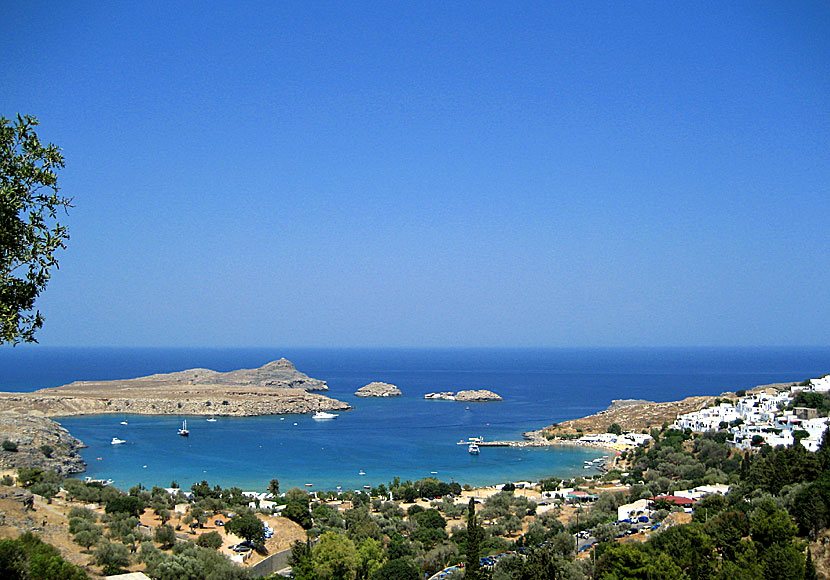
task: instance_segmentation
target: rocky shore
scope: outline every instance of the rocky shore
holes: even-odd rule
[[[353,394],[359,397],[397,397],[402,395],[402,393],[398,387],[394,385],[382,382],[372,382],[360,388]]]
[[[86,464],[77,451],[84,446],[82,442],[74,437],[64,428],[54,421],[41,417],[0,414],[0,442],[8,442],[16,446],[16,452],[0,448],[0,470],[16,470],[22,468],[39,468],[55,470],[64,475],[84,472]]]

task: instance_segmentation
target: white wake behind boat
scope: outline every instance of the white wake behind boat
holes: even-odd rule
[[[336,419],[340,415],[322,411],[317,411],[312,417],[313,419],[318,420]]]

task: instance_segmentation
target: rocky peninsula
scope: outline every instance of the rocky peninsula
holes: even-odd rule
[[[397,386],[382,382],[372,382],[358,389],[354,394],[359,397],[397,397],[402,395],[401,391]]]
[[[0,413],[49,417],[91,414],[111,413],[245,416],[297,413],[313,413],[317,411],[346,410],[350,408],[346,403],[307,391],[323,391],[329,389],[325,381],[311,378],[296,369],[290,361],[280,359],[258,368],[221,372],[205,369],[194,369],[131,379],[104,381],[81,381],[58,387],[43,389],[29,393],[0,393]]]
[[[464,402],[475,402],[498,401],[503,400],[501,396],[491,390],[479,389],[477,390],[463,390],[456,393],[450,392],[429,393],[424,395],[424,399],[439,400],[448,400]]]
[[[44,417],[40,417],[6,414],[0,414],[0,442],[6,443],[0,451],[0,471],[15,470],[22,468],[38,468],[55,470],[65,476],[85,471],[85,463],[77,451],[84,446],[82,442],[74,437],[64,428],[55,422]]]

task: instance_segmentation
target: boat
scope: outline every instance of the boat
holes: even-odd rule
[[[358,473],[358,475],[362,476],[366,475],[366,472],[362,470],[361,469]]]
[[[111,441],[111,445],[117,445],[126,443],[126,441],[118,438],[117,437],[113,437]]]
[[[321,420],[334,419],[338,417],[338,414],[329,413],[324,411],[318,411],[311,417],[316,420]]]
[[[468,448],[468,452],[473,455],[477,455],[480,454],[480,449],[477,444],[474,442],[470,444]]]
[[[214,417],[211,417],[206,420],[208,422],[215,422],[218,420]]]
[[[99,484],[105,486],[113,484],[114,480],[110,478],[106,479],[95,479],[90,476],[85,476],[85,483],[90,484]]]
[[[304,485],[307,487],[312,487],[313,484],[311,483],[305,483]]]
[[[128,425],[128,424],[127,420],[124,420],[119,423],[122,425]]]
[[[182,428],[178,429],[178,434],[182,436],[187,437],[189,436],[189,430],[187,429],[186,420],[184,420],[182,426]]]

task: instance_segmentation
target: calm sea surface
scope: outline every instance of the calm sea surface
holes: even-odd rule
[[[388,482],[395,476],[413,480],[436,472],[441,480],[477,484],[584,474],[583,461],[600,455],[597,451],[568,448],[545,449],[483,448],[480,456],[470,456],[458,440],[481,435],[487,439],[519,439],[522,432],[605,409],[614,398],[638,398],[663,401],[699,394],[713,394],[765,384],[816,377],[830,372],[830,348],[568,349],[126,349],[21,347],[0,349],[0,390],[27,391],[83,380],[127,378],[199,367],[222,371],[256,367],[285,356],[302,372],[328,382],[331,396],[355,407],[329,422],[298,415],[233,418],[219,417],[213,424],[202,417],[107,415],[62,418],[61,423],[90,447],[82,451],[92,477],[112,477],[118,487],[168,485],[175,479],[183,488],[203,479],[224,486],[238,485],[244,489],[264,489],[272,478],[279,478],[282,489],[312,483],[313,489],[354,488]],[[487,388],[504,396],[503,402],[470,404],[423,400],[425,392]],[[352,392],[373,380],[397,384],[405,395],[394,399],[356,398]],[[175,432],[185,418],[192,436],[182,439]],[[126,445],[109,445],[115,436],[128,441]]]

